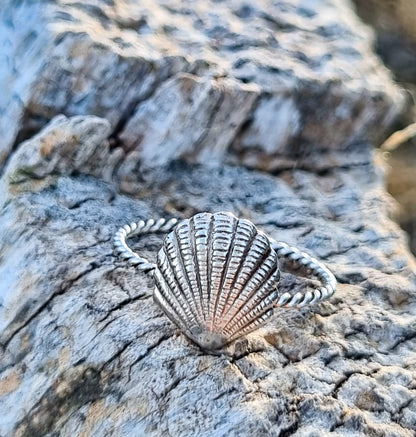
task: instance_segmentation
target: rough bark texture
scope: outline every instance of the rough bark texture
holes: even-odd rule
[[[291,167],[294,161],[306,168],[325,168],[329,166],[350,164],[352,149],[360,163],[366,160],[359,152],[359,144],[380,135],[400,107],[402,97],[371,50],[371,33],[356,18],[348,2],[344,0],[307,2],[300,0],[259,1],[247,3],[243,1],[177,1],[93,0],[86,2],[63,0],[14,1],[5,0],[0,7],[1,64],[9,66],[0,72],[0,138],[0,164],[4,162],[13,146],[60,112],[68,115],[91,114],[106,117],[111,123],[114,139],[123,139],[122,153],[138,166],[153,168],[180,156],[199,162],[222,160],[226,154],[229,160],[269,170]],[[189,121],[193,115],[192,136]],[[322,151],[329,156],[322,161]],[[126,177],[126,169],[121,169],[121,174]]]
[[[413,436],[416,431],[416,268],[402,233],[389,218],[392,203],[384,191],[382,174],[375,164],[367,138],[397,113],[401,96],[369,50],[369,35],[343,1],[253,3],[231,2],[150,2],[134,8],[128,1],[20,2],[3,12],[2,38],[9,38],[12,31],[21,39],[3,53],[15,62],[33,66],[24,76],[2,70],[1,130],[4,168],[0,182],[0,436],[142,436]],[[161,215],[188,216],[203,211],[229,210],[253,221],[273,237],[297,246],[326,261],[341,283],[334,297],[312,310],[279,310],[268,325],[231,345],[227,355],[206,355],[180,333],[152,301],[152,280],[119,262],[112,253],[111,238],[118,226],[129,221]],[[149,236],[135,245],[153,259],[163,237]],[[59,112],[84,115],[55,117],[40,133],[12,149],[14,144]],[[286,273],[281,289],[296,292],[305,283]],[[303,168],[283,169],[303,153],[309,158],[298,162]],[[273,175],[231,164],[281,170]],[[215,165],[200,164],[210,159]]]

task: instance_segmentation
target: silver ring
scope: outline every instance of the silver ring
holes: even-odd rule
[[[185,335],[205,350],[214,351],[261,326],[273,313],[273,307],[301,307],[314,304],[328,298],[334,294],[337,284],[335,277],[324,265],[300,250],[269,238],[248,220],[239,219],[229,212],[212,213],[204,212],[180,222],[176,219],[139,221],[121,227],[114,236],[114,252],[137,269],[153,275],[155,282],[154,298],[166,314],[181,330]],[[279,294],[277,287],[280,279],[279,260],[284,260],[293,268],[300,268],[320,281],[320,286],[311,291]],[[136,253],[127,245],[126,240],[134,236],[169,231],[158,254],[156,265]]]

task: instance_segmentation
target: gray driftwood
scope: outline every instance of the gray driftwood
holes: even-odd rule
[[[401,107],[402,96],[372,53],[370,32],[356,19],[347,1],[300,1],[256,2],[156,2],[110,1],[67,2],[63,1],[2,2],[0,36],[7,67],[1,69],[0,131],[3,168],[0,183],[0,436],[340,436],[413,436],[416,431],[416,296],[415,261],[408,252],[404,235],[389,218],[394,205],[384,191],[382,172],[374,162],[369,140],[388,126]],[[203,210],[228,210],[253,221],[275,238],[299,247],[326,261],[341,283],[333,299],[311,310],[279,310],[268,325],[230,346],[228,355],[206,355],[177,331],[152,300],[152,280],[119,262],[112,253],[111,238],[117,227],[128,221],[162,215],[186,217]],[[153,260],[162,238],[155,235],[135,244]],[[281,289],[295,291],[305,283],[286,274]],[[273,175],[241,166],[279,171]]]

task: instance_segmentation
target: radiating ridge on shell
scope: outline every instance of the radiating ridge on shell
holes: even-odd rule
[[[248,220],[240,219],[229,213],[220,212],[215,214],[207,213],[198,214],[178,224],[165,239],[162,248],[158,254],[155,276],[156,286],[154,297],[172,321],[178,325],[184,333],[203,348],[212,350],[223,346],[234,339],[255,329],[271,316],[273,306],[277,300],[277,287],[280,275],[277,256],[266,236],[262,233]]]

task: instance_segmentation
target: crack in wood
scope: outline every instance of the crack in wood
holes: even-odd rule
[[[75,277],[60,284],[59,291],[54,292],[44,303],[40,305],[36,311],[29,317],[16,329],[12,332],[8,338],[6,338],[0,346],[4,351],[12,340],[36,318],[51,304],[56,297],[62,295],[68,291],[74,284],[92,271],[100,267],[101,266],[94,261],[89,264],[89,265],[86,269],[81,272]]]

